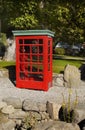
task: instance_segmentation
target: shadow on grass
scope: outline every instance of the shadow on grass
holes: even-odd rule
[[[15,86],[16,74],[16,66],[15,65],[11,65],[4,68],[8,69],[9,74],[9,78]]]

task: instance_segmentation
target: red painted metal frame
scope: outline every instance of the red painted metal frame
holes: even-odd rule
[[[17,36],[15,37],[16,41],[16,86],[19,88],[23,88],[34,89],[47,91],[51,86],[52,88],[52,37],[46,36]],[[33,63],[36,65],[38,64],[39,67],[39,65],[39,63],[43,67],[42,72],[39,72],[39,68],[38,69],[38,71],[37,72],[33,72],[33,73],[37,75],[38,74],[44,75],[43,76],[43,80],[39,81],[40,80],[34,80],[34,78],[30,77],[32,78],[28,78],[28,77],[23,79],[21,78],[20,77],[20,66],[21,62],[20,59],[19,55],[20,57],[20,52],[19,50],[20,46],[19,41],[21,38],[24,42],[25,39],[37,39],[37,40],[41,39],[43,40],[43,44],[41,45],[43,48],[43,52],[42,54],[43,60],[42,63],[38,62],[40,61]],[[27,66],[29,65],[30,67],[30,71],[28,72],[29,71],[25,71],[25,73],[32,74],[32,64],[33,64],[32,61],[31,62],[27,62]],[[25,58],[24,53],[22,53],[21,58],[23,61]],[[32,51],[29,55],[30,57],[31,60],[33,55],[33,54]],[[22,66],[23,64],[22,68],[24,69],[26,67],[23,63],[25,62],[22,62]],[[40,57],[37,55],[41,55],[41,54],[34,54],[34,56]],[[32,48],[31,45],[27,44],[26,46],[30,46],[30,48]],[[25,46],[25,44],[22,45]],[[38,44],[37,45],[38,47]]]

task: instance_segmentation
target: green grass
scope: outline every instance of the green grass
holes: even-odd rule
[[[69,59],[71,60],[67,59],[63,60],[65,59],[55,59],[57,60],[53,60],[53,66],[52,66],[54,74],[55,73],[59,73],[63,71],[64,71],[65,66],[68,64],[73,65],[79,68],[81,66],[82,62],[82,60],[73,60]]]
[[[0,68],[5,68],[10,66],[15,65],[15,62],[13,61],[0,61]]]
[[[55,59],[57,60],[53,60],[53,66],[52,66],[54,74],[55,73],[59,73],[63,71],[64,71],[65,66],[68,64],[73,65],[79,68],[82,64],[83,61],[82,60],[78,60],[77,58],[77,60],[73,59],[74,60],[70,59]],[[0,68],[7,68],[7,67],[15,65],[15,62],[11,61],[10,62],[8,61],[0,61]]]

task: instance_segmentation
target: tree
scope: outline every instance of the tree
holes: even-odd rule
[[[32,28],[30,29],[34,28],[35,28],[35,27],[38,23],[38,21],[35,16],[34,12],[36,7],[36,2],[32,1],[23,2],[19,1],[21,2],[18,1],[18,7],[16,7],[20,9],[16,11],[18,11],[17,14],[15,12],[15,17],[13,16],[14,17],[10,17],[10,19],[9,24],[13,26],[17,29],[28,29]],[[14,5],[15,1],[13,4]],[[14,8],[14,6],[12,7]],[[13,12],[13,9],[12,10]]]
[[[29,0],[24,1],[20,0],[16,1],[18,0],[7,0],[9,1],[3,0],[4,1],[0,0],[1,5],[0,8],[1,10],[0,17],[4,22],[4,26],[6,22],[7,24],[7,26],[11,26],[16,28],[17,29],[27,29],[35,27],[38,23],[38,22],[34,13],[36,6],[36,2]]]
[[[73,1],[75,2],[71,2],[70,0],[66,1],[68,0],[62,0],[61,2],[58,0],[50,0],[46,1],[44,0],[43,3],[44,5],[42,9],[39,9],[38,17],[37,18],[39,22],[40,24],[41,22],[42,27],[45,28],[51,29],[51,30],[55,31],[55,36],[58,42],[59,41],[61,40],[67,42],[71,44],[77,42],[83,42],[85,39],[85,30],[84,32],[85,28],[85,17],[84,19],[85,11],[85,4],[84,0],[81,0],[81,2],[78,0]]]
[[[1,12],[0,13],[0,17],[3,25],[6,25],[6,27],[11,26],[15,28],[16,29],[36,29],[34,28],[41,29],[49,29],[55,32],[55,37],[57,40],[58,41],[63,40],[61,41],[65,41],[71,44],[77,42],[81,42],[85,41],[85,2],[84,0],[78,1],[80,0],[69,1],[71,0],[61,0],[63,1],[55,0],[24,0],[26,1],[20,0],[4,0],[0,0],[1,5],[0,8]],[[4,26],[3,27],[4,30]]]

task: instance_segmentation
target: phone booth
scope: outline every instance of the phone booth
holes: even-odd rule
[[[54,36],[54,32],[53,32],[49,30],[15,30],[17,31],[13,31],[14,37],[15,35],[16,45],[16,87],[21,88],[35,89],[40,90],[47,91],[51,86],[52,88],[52,37]]]

